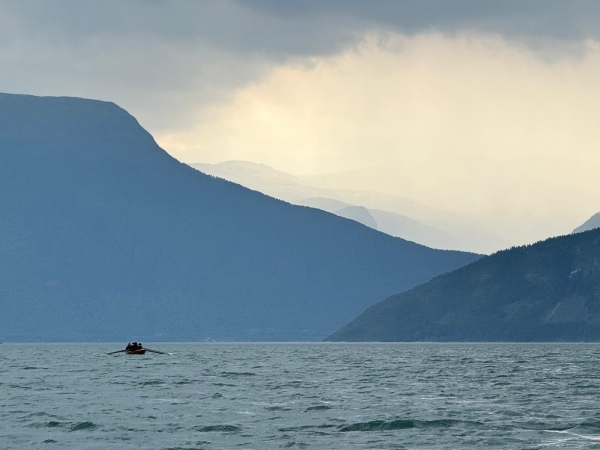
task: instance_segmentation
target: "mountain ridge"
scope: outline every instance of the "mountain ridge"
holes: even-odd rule
[[[113,103],[81,99],[0,94],[0,327],[0,340],[128,340],[132,335],[145,340],[319,340],[386,293],[400,291],[480,257],[469,253],[437,251],[385,235],[355,222],[313,209],[291,205],[224,180],[203,174],[166,154],[130,114]]]
[[[581,225],[578,227],[574,229],[572,233],[578,233],[592,230],[600,227],[600,212],[599,212],[590,217],[590,218]]]
[[[402,214],[397,211],[406,209],[424,217],[433,216],[439,214],[425,206],[412,201],[379,193],[344,190],[333,190],[313,185],[308,181],[265,165],[246,161],[226,161],[216,164],[195,163],[190,165],[204,173],[222,178],[294,204],[315,207],[345,217],[345,214],[338,214],[339,210],[347,207],[366,208],[370,215],[379,214],[386,229],[374,225],[368,218],[362,222],[388,234],[434,248],[456,250],[462,250],[459,241],[450,234],[428,224]],[[392,206],[390,211],[383,210],[385,205]]]
[[[440,275],[428,282],[413,289],[386,299],[369,308],[354,320],[326,339],[334,341],[555,341],[600,340],[600,230],[596,230],[553,238],[530,245],[501,251],[445,274]]]

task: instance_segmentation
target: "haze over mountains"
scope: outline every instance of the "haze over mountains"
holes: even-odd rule
[[[299,201],[298,204],[318,208],[359,222],[390,235],[398,237],[434,248],[447,249],[453,249],[460,246],[459,240],[438,229],[396,213],[375,209],[369,209],[326,198],[318,197]]]
[[[528,246],[509,249],[481,259],[469,265],[438,277],[409,291],[390,297],[368,309],[356,319],[328,338],[333,341],[561,341],[600,340],[600,229],[554,238]]]
[[[377,222],[371,213],[368,209],[361,206],[348,206],[335,212],[336,215],[350,219],[358,222],[364,225],[377,230],[378,226]]]
[[[203,174],[167,155],[129,113],[111,103],[73,98],[40,97],[0,94],[0,340],[129,340],[133,338],[160,340],[320,340],[380,299],[405,290],[479,258],[474,254],[435,250],[383,234],[358,223],[315,209],[291,205],[238,185]]]
[[[242,185],[249,188],[289,202],[318,208],[345,217],[350,213],[352,218],[368,226],[373,224],[363,211],[340,212],[346,208],[355,207],[364,207],[377,224],[377,229],[393,236],[399,237],[434,248],[470,251],[481,253],[488,253],[508,246],[508,242],[500,237],[483,232],[465,222],[463,218],[447,212],[434,209],[410,200],[376,192],[330,188],[326,187],[326,181],[315,182],[316,177],[297,177],[277,170],[262,164],[257,164],[244,161],[228,161],[216,164],[195,163],[190,165],[201,171]]]

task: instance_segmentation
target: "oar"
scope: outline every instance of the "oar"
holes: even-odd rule
[[[160,354],[167,355],[171,355],[171,353],[168,353],[155,350],[146,348],[144,348],[144,350],[155,353]]]
[[[107,355],[115,354],[117,353],[126,352],[125,348],[124,350],[115,351],[107,353]]]

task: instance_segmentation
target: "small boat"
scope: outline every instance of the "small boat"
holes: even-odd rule
[[[143,355],[147,352],[149,352],[166,355],[170,355],[172,353],[167,353],[143,347],[141,343],[133,342],[132,344],[131,342],[127,344],[126,349],[110,352],[106,354],[111,355],[120,353],[124,353],[130,355]]]
[[[142,349],[130,350],[126,350],[125,352],[126,354],[135,355],[143,355],[145,354],[147,350],[144,348],[140,348]]]

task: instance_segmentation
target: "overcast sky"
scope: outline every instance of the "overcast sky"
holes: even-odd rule
[[[348,171],[348,177],[337,177],[341,186],[386,191],[432,206],[486,218],[488,225],[518,243],[569,231],[600,208],[598,173],[600,166],[600,2],[568,0],[490,1],[481,0],[355,1],[170,1],[0,0],[0,91],[44,95],[70,95],[114,101],[132,113],[169,153],[185,162],[217,162],[232,159],[260,162],[298,175]]]

